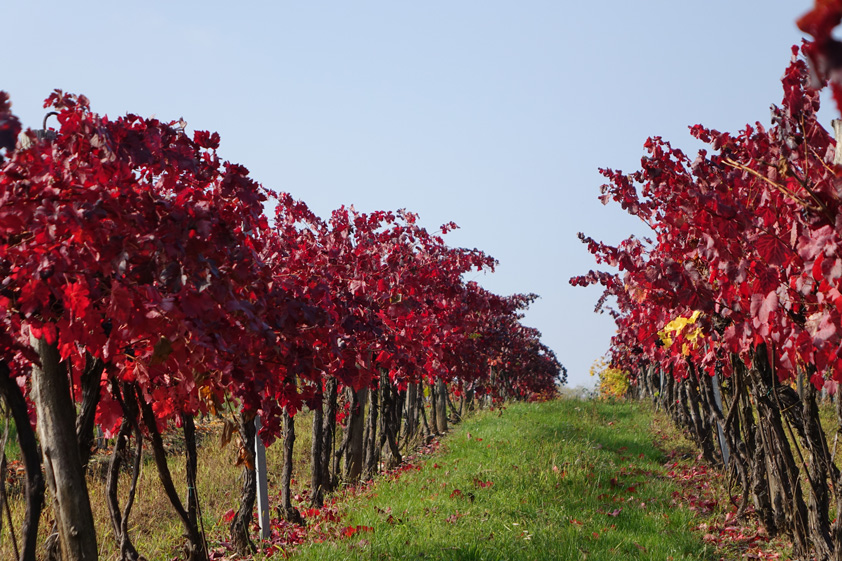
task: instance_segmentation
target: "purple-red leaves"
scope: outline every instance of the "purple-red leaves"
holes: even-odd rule
[[[374,528],[369,526],[361,525],[354,526],[348,526],[342,529],[340,533],[344,537],[350,537],[358,533],[363,532],[373,532]]]
[[[842,89],[840,85],[842,81],[842,44],[832,37],[832,31],[842,20],[842,2],[838,0],[816,0],[814,7],[811,11],[803,15],[797,22],[799,28],[804,32],[813,36],[814,42],[806,45],[804,50],[810,60],[817,80],[813,86],[816,90],[823,86],[825,80],[831,80],[831,88],[838,108],[842,109]]]
[[[83,317],[87,312],[91,304],[89,296],[90,294],[88,289],[84,283],[77,281],[64,286],[63,291],[66,304],[71,313],[76,317]]]
[[[0,178],[0,275],[5,279],[2,309],[3,332],[20,334],[17,344],[27,346],[29,332],[57,343],[62,357],[83,367],[86,354],[104,359],[110,376],[138,382],[145,397],[151,401],[155,390],[156,409],[162,418],[181,411],[194,412],[200,407],[193,372],[211,373],[208,382],[215,392],[242,393],[243,376],[264,368],[262,357],[278,346],[259,317],[269,306],[267,288],[272,280],[257,258],[265,231],[265,219],[255,214],[264,195],[233,166],[223,171],[217,161],[204,157],[199,146],[168,125],[134,116],[109,120],[90,112],[88,99],[56,91],[47,101],[59,114],[60,130],[55,138],[34,140],[30,146],[15,152]],[[159,340],[172,342],[165,356],[158,352]],[[113,425],[113,406],[104,422]],[[205,144],[217,142],[219,137],[211,134]],[[284,308],[277,301],[271,309]]]
[[[770,234],[760,234],[753,242],[759,256],[767,263],[774,266],[786,266],[793,254],[789,247],[778,237]]]
[[[832,30],[842,21],[842,3],[838,0],[816,0],[814,8],[797,20],[797,24],[800,30],[811,35],[819,42],[823,42],[830,38]]]
[[[593,273],[570,280],[574,284],[601,283],[606,290],[597,307],[613,297],[617,310],[611,310],[618,327],[611,349],[613,365],[632,372],[643,360],[668,365],[678,379],[686,376],[688,362],[710,373],[726,351],[747,357],[759,343],[773,344],[776,371],[781,381],[793,376],[797,364],[810,363],[821,369],[842,362],[836,354],[842,340],[842,258],[836,217],[842,215],[842,198],[834,186],[839,182],[831,163],[833,139],[817,119],[818,93],[808,86],[808,72],[803,60],[793,59],[782,79],[784,94],[782,106],[773,110],[773,126],[750,125],[736,134],[721,133],[698,125],[690,128],[694,136],[711,145],[716,154],[702,151],[692,160],[657,136],[647,140],[640,171],[630,174],[601,170],[610,182],[601,189],[604,198],[612,198],[654,230],[653,240],[644,243],[632,237],[613,248],[580,234],[598,263],[619,267],[619,274]],[[802,27],[829,40],[829,31],[840,21],[842,2],[818,2],[816,11],[802,21]],[[684,334],[676,334],[676,344],[664,346],[658,332],[675,319],[689,317],[699,312],[691,345]]]
[[[261,436],[267,442],[279,433],[282,407],[293,412],[320,399],[324,380],[330,375],[353,389],[386,382],[404,390],[408,383],[445,379],[454,393],[470,389],[479,396],[497,389],[516,396],[549,395],[563,369],[536,333],[518,322],[533,296],[500,297],[462,279],[469,272],[494,268],[496,261],[479,251],[447,247],[442,236],[457,226],[450,222],[433,234],[420,227],[417,215],[404,210],[364,214],[342,207],[325,222],[287,194],[274,195],[255,183],[244,166],[222,162],[216,153],[220,135],[204,131],[184,135],[183,125],[130,115],[111,120],[92,113],[87,98],[56,91],[46,100],[61,126],[55,138],[35,139],[24,149],[14,151],[19,126],[5,94],[0,95],[0,149],[8,160],[0,176],[0,360],[14,363],[16,377],[26,372],[30,333],[56,343],[62,356],[80,372],[89,356],[106,363],[104,388],[123,381],[135,383],[161,421],[210,408],[228,396],[261,415]],[[105,397],[99,415],[108,430],[114,426],[115,402]],[[276,198],[275,222],[271,228],[262,210],[267,196]],[[507,375],[505,388],[489,388],[493,366]]]
[[[214,150],[218,148],[220,143],[220,138],[219,134],[215,132],[211,133],[208,131],[194,131],[194,142],[200,147]]]
[[[755,293],[751,294],[751,301],[750,312],[753,317],[753,325],[759,335],[764,338],[769,336],[769,325],[770,315],[778,309],[778,298],[777,293],[773,291],[766,295],[765,297],[761,294]]]

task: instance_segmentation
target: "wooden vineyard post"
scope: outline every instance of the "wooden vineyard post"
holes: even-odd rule
[[[798,372],[797,377],[797,392],[800,400],[804,400],[804,376],[803,372]]]
[[[256,416],[254,420],[256,429],[255,438],[255,472],[257,491],[257,496],[258,516],[260,528],[260,538],[266,541],[270,536],[270,520],[267,478],[266,457],[266,452],[264,444],[259,435],[260,425],[259,417]]]
[[[667,406],[665,400],[666,399],[665,384],[665,377],[664,368],[662,367],[658,369],[660,370],[658,397],[658,409],[659,411],[662,403],[663,403],[666,410]]]
[[[727,466],[729,462],[729,448],[724,434],[722,425],[717,421],[716,425],[724,465]],[[721,413],[723,411],[719,381],[718,373],[714,373],[712,380],[713,392],[716,405]]]

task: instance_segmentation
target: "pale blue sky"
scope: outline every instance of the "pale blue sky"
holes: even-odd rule
[[[618,207],[598,203],[601,166],[635,171],[647,136],[660,135],[689,151],[695,148],[686,126],[697,123],[732,131],[757,120],[768,124],[770,104],[781,100],[779,79],[800,36],[793,21],[811,5],[809,0],[625,1],[582,2],[516,1],[194,2],[55,2],[9,0],[3,8],[4,45],[0,89],[6,90],[25,126],[38,128],[44,113],[41,102],[55,87],[90,97],[94,111],[115,116],[129,112],[169,120],[184,117],[190,128],[219,131],[222,157],[245,165],[266,186],[291,193],[323,216],[344,203],[363,211],[404,208],[420,213],[423,224],[431,229],[452,219],[463,228],[447,237],[451,245],[481,248],[501,261],[497,273],[476,278],[496,293],[535,292],[541,295],[523,322],[538,328],[570,372],[570,385],[592,385],[587,367],[606,350],[614,326],[609,317],[592,314],[599,290],[569,287],[567,278],[595,267],[590,256],[576,238],[578,230],[612,243],[641,228]]]

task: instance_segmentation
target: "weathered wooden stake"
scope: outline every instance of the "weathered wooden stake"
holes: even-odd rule
[[[804,397],[804,372],[798,372],[797,377],[797,391],[799,399],[803,401]]]
[[[721,424],[716,422],[719,441],[722,453],[723,461],[724,465],[727,466],[729,461],[729,457],[730,451]],[[716,405],[721,413],[723,410],[719,382],[718,373],[714,373],[712,380],[713,392]]]

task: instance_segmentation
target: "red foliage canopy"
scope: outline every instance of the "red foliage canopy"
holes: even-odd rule
[[[747,355],[762,342],[771,350],[779,379],[792,377],[799,365],[813,364],[822,372],[832,366],[835,378],[842,372],[839,350],[842,339],[841,257],[839,253],[840,184],[833,161],[834,141],[817,120],[818,92],[811,87],[805,62],[796,58],[798,48],[793,48],[793,60],[783,77],[784,97],[780,107],[773,109],[773,126],[750,125],[735,135],[693,126],[692,135],[713,146],[713,156],[702,150],[694,160],[657,137],[648,140],[641,170],[629,175],[603,169],[610,183],[603,187],[605,195],[619,202],[653,229],[654,240],[629,239],[615,248],[582,237],[599,262],[617,266],[621,274],[594,273],[571,280],[575,284],[602,283],[608,296],[617,297],[616,320],[620,329],[611,346],[615,364],[631,370],[642,360],[672,363],[676,374],[682,377],[688,359],[712,372],[715,365],[727,368],[726,352]],[[675,334],[680,344],[664,345],[663,329],[676,318],[689,318],[694,311],[703,314],[693,329]]]

